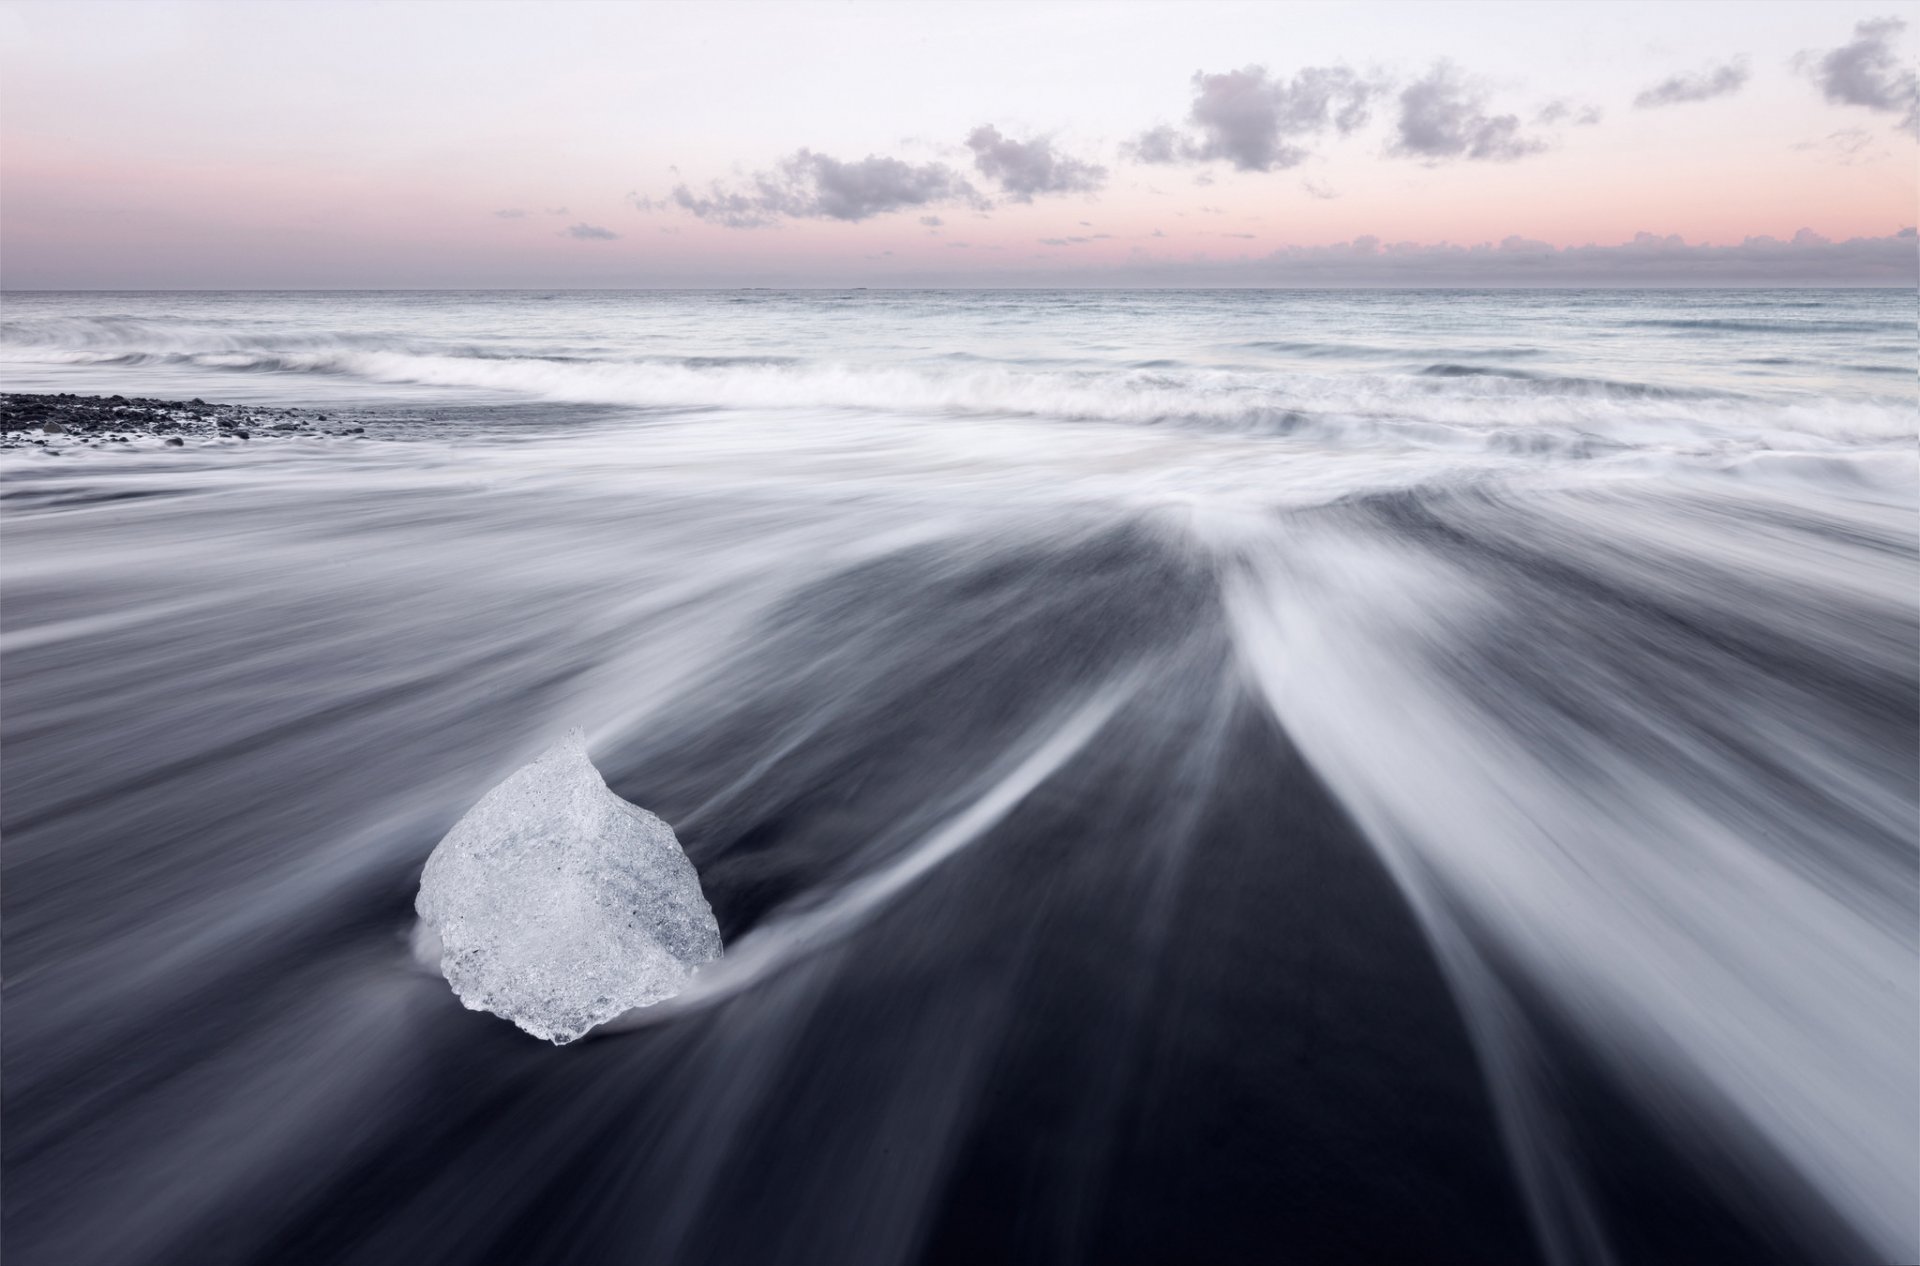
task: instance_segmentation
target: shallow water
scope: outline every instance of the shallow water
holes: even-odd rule
[[[1920,1256],[1917,1222],[1915,329],[1911,292],[923,293],[8,295],[0,327],[6,388],[265,401],[349,411],[368,437],[9,452],[2,457],[6,1249],[21,1262],[1231,1262],[1850,1263]],[[488,787],[576,723],[614,791],[670,821],[700,872],[728,949],[689,993],[562,1050],[468,1010],[407,952],[415,885],[431,846]]]

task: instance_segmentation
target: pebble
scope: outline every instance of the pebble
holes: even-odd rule
[[[44,448],[49,441],[97,446],[102,441],[111,444],[135,440],[160,441],[167,447],[186,447],[189,437],[231,436],[245,441],[264,429],[287,434],[314,434],[313,421],[331,416],[289,408],[211,404],[197,397],[188,401],[69,394],[0,393],[0,449],[32,445]],[[364,426],[336,429],[335,434],[364,435]]]

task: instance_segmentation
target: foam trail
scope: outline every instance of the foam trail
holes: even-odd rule
[[[599,1026],[594,1032],[608,1034],[655,1024],[682,1013],[718,1003],[754,985],[770,973],[848,934],[892,899],[981,838],[1078,753],[1095,737],[1138,686],[1137,674],[1129,674],[1103,688],[1059,721],[1028,737],[1028,752],[1013,768],[986,787],[965,808],[886,865],[844,887],[821,904],[786,916],[759,928],[717,962],[699,971],[691,987],[663,1003],[635,1010]]]
[[[1563,1263],[1607,1261],[1578,1192],[1577,1162],[1550,1132],[1523,1071],[1542,1056],[1508,1005],[1489,947],[1560,1011],[1677,1133],[1676,1142],[1732,1172],[1747,1161],[1740,1139],[1755,1137],[1889,1261],[1914,1257],[1917,1092],[1911,1074],[1916,1012],[1911,862],[1897,844],[1912,815],[1899,777],[1879,786],[1857,774],[1873,757],[1839,748],[1793,683],[1748,682],[1746,734],[1773,764],[1772,783],[1752,783],[1740,749],[1690,727],[1678,683],[1672,697],[1633,697],[1564,647],[1560,670],[1609,704],[1577,728],[1555,719],[1551,697],[1530,700],[1477,673],[1475,642],[1525,614],[1509,611],[1484,569],[1457,568],[1379,536],[1303,532],[1249,553],[1230,586],[1229,611],[1249,672],[1270,706],[1366,831],[1422,916],[1479,1036],[1545,1236]],[[1747,671],[1714,644],[1684,644],[1670,652],[1697,673]],[[1852,853],[1828,856],[1843,812],[1858,813],[1861,839]],[[1832,574],[1817,597],[1844,612],[1853,575]],[[1853,641],[1824,649],[1870,661],[1876,648]],[[1836,614],[1826,630],[1835,640],[1858,629]],[[1516,645],[1542,633],[1519,622],[1508,631]]]

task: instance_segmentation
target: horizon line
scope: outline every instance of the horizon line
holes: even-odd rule
[[[1683,282],[1636,284],[1523,284],[1277,285],[871,285],[683,285],[581,286],[575,285],[475,286],[21,287],[0,286],[0,294],[234,294],[344,293],[713,293],[747,291],[799,292],[852,292],[856,291],[997,293],[1006,292],[1344,292],[1598,291],[1619,292],[1732,290],[1880,290],[1920,292],[1920,280],[1913,284],[1839,280],[1824,282]]]

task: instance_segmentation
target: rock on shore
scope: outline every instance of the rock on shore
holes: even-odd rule
[[[119,396],[7,393],[0,396],[0,448],[161,440],[168,444],[183,445],[187,439],[229,438],[243,440],[295,435],[360,434],[365,428],[332,424],[328,414],[311,410],[208,403],[197,398],[186,402]]]

